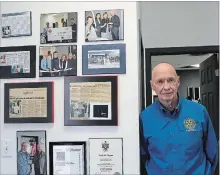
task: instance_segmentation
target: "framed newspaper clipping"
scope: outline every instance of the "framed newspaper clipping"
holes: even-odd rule
[[[91,76],[83,76],[79,77],[65,77],[64,80],[64,123],[65,126],[75,126],[73,125],[80,126],[117,126],[118,116],[117,110],[118,108],[117,95],[118,97],[117,82],[117,76],[99,76],[95,77]]]
[[[4,97],[5,95],[4,117],[4,123],[53,123],[54,119],[54,105],[53,107],[54,99],[54,88],[53,82],[28,82],[24,83],[5,83],[4,88],[5,86],[5,90]]]
[[[31,36],[32,34],[32,26],[31,11],[28,11],[24,12],[10,13],[2,14],[1,24],[2,26],[2,38],[16,37],[23,36]]]
[[[86,142],[49,142],[49,165],[50,169],[49,174],[54,175],[58,174],[73,175],[85,175],[87,174],[87,170],[86,151]]]
[[[28,46],[22,46],[4,47],[0,47],[0,79],[20,78],[35,78],[36,76],[36,46],[32,45]]]

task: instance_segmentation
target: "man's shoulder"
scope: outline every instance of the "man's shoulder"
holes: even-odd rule
[[[144,118],[148,117],[153,116],[148,114],[153,114],[156,110],[156,106],[158,102],[155,102],[153,103],[147,107],[142,111],[141,112],[140,116],[141,118],[146,117]]]
[[[204,106],[201,104],[194,101],[189,100],[182,98],[181,101],[183,104],[185,109],[186,108],[193,109],[197,111],[200,110],[198,111],[203,110],[201,111],[205,110],[205,106]]]

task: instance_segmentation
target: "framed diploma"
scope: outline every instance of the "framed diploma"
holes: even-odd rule
[[[118,105],[117,98],[117,76],[107,76],[91,77],[93,76],[87,77],[84,76],[80,77],[64,77],[64,100],[65,98],[64,105],[64,126],[82,125],[86,126],[90,125],[96,126],[100,125],[105,126],[113,126],[117,125],[117,109]]]
[[[14,46],[12,47],[0,47],[0,79],[20,78],[35,78],[36,76],[36,46]]]
[[[60,174],[67,175],[85,175],[87,174],[86,161],[86,142],[50,142],[49,145],[49,159],[50,175],[56,175]]]
[[[32,24],[31,15],[31,11],[26,11],[28,12],[22,12],[12,13],[2,14],[2,18],[1,22],[2,26],[2,38],[16,37],[23,36],[31,36],[32,34]]]
[[[54,115],[53,110],[54,110],[53,103],[53,92],[54,94],[53,82],[28,82],[26,83],[5,83],[5,91],[4,95],[5,95],[4,118],[4,123],[53,123],[54,118],[53,115]]]
[[[121,138],[92,138],[90,139],[89,140],[89,174],[94,175],[123,175],[123,139]]]

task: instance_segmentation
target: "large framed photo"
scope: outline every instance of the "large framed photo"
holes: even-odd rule
[[[62,13],[55,13],[45,14],[41,14],[40,21],[40,42],[41,44],[60,43],[70,43],[77,42],[77,27],[78,21],[77,16],[77,12],[66,12]]]
[[[16,37],[23,36],[31,36],[32,34],[32,24],[31,15],[31,11],[26,11],[28,12],[24,12],[10,13],[2,14],[1,24],[2,26],[2,38]]]
[[[64,126],[70,126],[77,125],[75,126],[85,125],[89,126],[93,125],[100,126],[98,125],[109,126],[116,126],[118,119],[117,109],[118,105],[117,98],[117,76],[103,76],[95,77],[89,76],[87,77],[84,76],[80,77],[64,77],[64,100],[65,98],[64,105]]]
[[[29,82],[25,83],[5,83],[5,92],[4,97],[5,95],[4,117],[4,123],[53,123],[54,117],[54,111],[53,113],[54,107],[53,105],[54,99],[53,100],[54,95],[54,88],[53,82]]]
[[[123,139],[121,138],[90,138],[89,141],[89,174],[93,175],[94,174],[111,175],[123,175]]]
[[[67,76],[76,76],[77,74],[77,45],[60,45],[58,46],[44,46],[40,47],[39,70],[39,76],[42,77],[48,77]]]
[[[35,78],[36,76],[36,46],[14,46],[12,47],[0,47],[0,79],[20,78]]]
[[[73,175],[86,175],[87,173],[86,151],[86,142],[50,142],[49,145],[49,157],[50,173],[48,174],[54,175],[58,174]]]
[[[86,42],[103,41],[111,41],[124,40],[124,10],[122,9],[112,9],[110,10],[98,10],[86,11],[85,14],[85,40]]]
[[[17,174],[20,175],[25,175],[23,174],[32,175],[47,175],[47,160],[46,131],[40,131],[35,130],[37,131],[17,131]]]
[[[99,74],[125,74],[126,72],[126,45],[124,44],[102,44],[98,45],[83,45],[82,49],[83,55],[82,70],[82,74],[84,75]]]

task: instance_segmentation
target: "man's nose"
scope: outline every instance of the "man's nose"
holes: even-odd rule
[[[169,89],[170,88],[170,84],[166,81],[164,83],[164,89]]]

